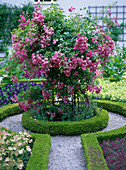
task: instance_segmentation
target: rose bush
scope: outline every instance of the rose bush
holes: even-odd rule
[[[102,29],[95,21],[92,21],[88,15],[82,16],[80,14],[72,13],[75,8],[71,7],[69,10],[71,13],[68,18],[63,14],[63,10],[58,6],[52,5],[49,9],[42,11],[40,4],[39,2],[35,7],[35,11],[33,13],[33,19],[24,18],[24,14],[20,15],[20,24],[18,29],[13,32],[12,39],[13,46],[14,52],[10,59],[18,61],[18,63],[22,63],[22,70],[26,71],[23,76],[31,78],[35,76],[42,77],[46,77],[46,81],[42,82],[44,87],[37,87],[37,90],[32,88],[31,91],[26,92],[25,100],[19,103],[19,107],[23,110],[27,110],[35,108],[36,112],[36,115],[39,114],[41,118],[45,119],[45,117],[51,120],[53,119],[58,120],[73,120],[74,114],[76,111],[79,114],[80,107],[85,107],[84,105],[79,107],[79,100],[77,105],[77,97],[79,98],[81,95],[87,103],[87,107],[90,100],[87,99],[87,91],[94,93],[99,93],[101,89],[95,82],[96,77],[97,79],[96,70],[99,63],[103,66],[108,60],[108,56],[113,53],[114,47],[114,42]],[[74,107],[71,112],[71,106]],[[55,119],[58,117],[60,119]],[[36,95],[35,90],[37,93]]]

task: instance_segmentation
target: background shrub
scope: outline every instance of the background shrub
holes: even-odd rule
[[[21,7],[14,5],[3,3],[4,4],[0,4],[0,38],[1,42],[0,47],[0,51],[3,51],[5,46],[10,45],[11,43],[11,33],[13,29],[17,28],[18,24],[19,26],[19,21],[18,21],[20,17],[18,16],[24,11],[29,13],[29,18],[32,18],[32,13],[34,9],[34,8],[31,3],[26,4],[22,4],[22,7]]]

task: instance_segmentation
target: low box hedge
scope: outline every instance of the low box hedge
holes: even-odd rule
[[[7,83],[0,83],[0,87],[3,87],[7,85]]]
[[[125,80],[125,78],[124,77],[120,77],[120,79],[109,77],[103,77],[98,79],[106,80],[110,80],[110,82],[116,82],[121,80]]]
[[[18,82],[28,81],[29,82],[39,82],[47,80],[44,78],[41,79],[19,79]]]
[[[31,154],[27,165],[26,170],[47,170],[48,166],[48,161],[49,155],[51,144],[51,138],[49,134],[33,134],[29,133],[34,141],[32,150],[32,154]],[[1,129],[0,127],[0,130],[4,130],[9,132],[9,133],[13,133],[11,132],[13,131],[7,130],[6,129],[2,127]],[[13,132],[17,134],[19,133],[17,132]]]
[[[30,82],[34,82],[38,83],[42,81],[45,81],[47,79],[43,78],[41,79],[19,79],[18,81],[19,83],[25,81],[26,83],[26,81]],[[4,83],[2,80],[0,84],[1,87],[4,86],[8,85],[8,83]]]
[[[30,134],[35,141],[33,145],[32,152],[32,154],[29,159],[26,170],[36,170],[34,169],[39,170],[39,169],[42,170],[47,170],[48,166],[48,161],[49,155],[51,144],[51,138],[49,134]]]
[[[105,109],[109,111],[111,111],[122,115],[126,117],[126,103],[116,102],[105,100],[96,100],[94,99],[93,101],[97,102],[98,106],[101,107],[101,106]]]
[[[19,103],[16,103],[12,104],[6,105],[2,107],[0,107],[0,120],[1,120],[6,117],[10,115],[13,115],[18,114],[23,112],[19,109],[18,104]]]
[[[109,170],[108,166],[107,165],[106,161],[104,157],[103,152],[99,144],[99,142],[103,142],[103,140],[114,140],[118,138],[119,137],[124,137],[125,134],[126,136],[126,125],[122,127],[114,130],[102,132],[99,132],[87,134],[82,134],[81,137],[81,142],[84,152],[87,164],[87,169],[90,170],[99,170],[103,169],[105,170]],[[125,104],[117,102],[103,101],[99,101],[98,99],[98,104],[104,106],[102,107],[111,111],[118,112],[118,114],[120,110],[120,113],[126,117],[126,109]],[[108,103],[108,107],[107,105]]]
[[[53,122],[38,120],[38,122],[37,122],[32,118],[31,120],[30,112],[24,112],[22,118],[22,124],[25,128],[30,130],[34,132],[41,133],[47,133],[51,135],[79,135],[83,133],[86,133],[95,132],[106,127],[108,123],[109,117],[108,113],[107,111],[103,109],[100,113],[101,114],[97,115],[90,119],[87,119],[79,121],[75,121],[63,122],[61,121]],[[100,109],[98,107],[97,109],[97,113],[99,113]]]
[[[100,132],[87,134],[82,134],[81,137],[81,142],[84,152],[86,160],[87,165],[87,169],[90,170],[98,170],[102,169],[109,170],[108,166],[107,165],[106,161],[104,157],[103,152],[99,144],[99,142],[102,142],[104,140],[114,140],[118,138],[119,137],[124,137],[125,134],[126,136],[126,125],[122,127],[121,128],[109,131],[104,132]]]
[[[47,133],[53,135],[78,135],[84,133],[86,133],[95,132],[104,128],[108,125],[109,117],[108,113],[106,110],[102,110],[101,113],[97,115],[90,119],[87,119],[79,121],[75,121],[71,122],[72,121],[66,122],[60,122],[62,121],[54,122],[44,121],[38,120],[38,122],[37,123],[34,119],[30,119],[30,117],[31,117],[29,112],[24,112],[22,118],[22,124],[25,128],[38,133],[42,133],[46,134]],[[10,115],[12,115],[22,113],[22,111],[18,108],[18,104],[16,103],[17,104],[8,105],[1,107],[0,116],[0,120]],[[99,113],[100,112],[100,108],[97,108],[97,113]]]
[[[81,142],[84,152],[87,165],[87,169],[90,170],[108,170],[108,168],[104,157],[103,154],[102,150],[99,144],[96,136],[92,134],[91,135],[89,134],[84,134],[82,135],[81,136]]]

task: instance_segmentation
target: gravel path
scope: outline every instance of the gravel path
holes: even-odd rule
[[[80,136],[72,136],[74,137],[68,136],[69,137],[63,136],[52,136],[51,139],[51,151],[49,157],[49,159],[48,170],[86,170],[86,164],[83,151],[81,144],[81,141]],[[109,122],[107,127],[100,131],[102,131],[102,132],[111,130],[116,129],[125,125],[126,125],[126,117],[120,115],[115,113],[109,112]],[[65,161],[65,165],[64,163]]]
[[[80,136],[52,136],[51,139],[51,146],[49,158],[48,170],[85,170],[87,169],[86,166],[85,158],[83,153],[83,149],[82,149]],[[22,114],[20,114],[18,115],[10,116],[4,119],[0,122],[0,126],[7,127],[9,127],[10,130],[18,132],[23,131],[26,129],[21,125],[21,120]],[[100,131],[107,131],[121,127],[125,125],[126,125],[126,118],[120,115],[115,113],[109,112],[109,123],[107,127]],[[31,133],[30,131],[26,130],[28,132]]]

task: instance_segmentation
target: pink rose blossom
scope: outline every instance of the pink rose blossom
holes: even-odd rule
[[[72,6],[67,10],[70,12],[71,12],[75,9],[77,9]]]

